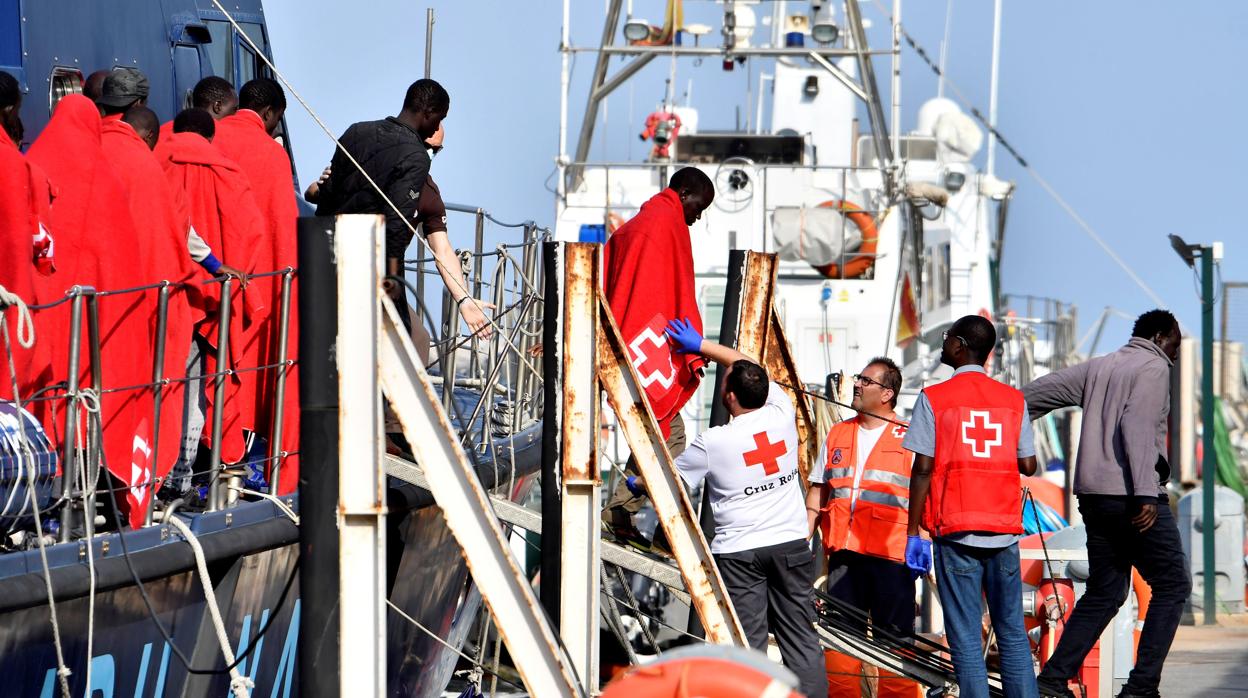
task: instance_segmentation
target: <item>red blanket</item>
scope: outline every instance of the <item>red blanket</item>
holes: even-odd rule
[[[30,305],[36,302],[35,284],[37,275],[46,275],[52,272],[52,239],[47,232],[49,204],[47,179],[23,157],[4,130],[0,128],[0,180],[6,184],[0,187],[0,285]],[[36,329],[35,345],[29,349],[22,348],[18,341],[18,312],[15,307],[4,311],[14,363],[14,374],[10,374],[8,361],[4,359],[4,347],[0,344],[0,400],[12,400],[14,379],[20,396],[25,400],[30,398],[34,391],[51,383],[50,355],[47,342]],[[27,406],[36,416],[43,416],[42,402]]]
[[[128,190],[129,209],[149,251],[149,268],[145,274],[146,279],[173,281],[168,299],[164,334],[155,338],[165,344],[161,377],[175,380],[162,388],[155,475],[163,480],[176,461],[181,450],[183,402],[186,384],[178,380],[186,375],[186,362],[191,342],[193,323],[186,287],[206,280],[207,274],[190,260],[187,243],[189,217],[183,202],[175,197],[161,167],[146,144],[129,124],[118,120],[105,119],[102,128],[102,146],[105,155]],[[159,291],[148,291],[150,305],[158,305]],[[153,315],[149,323],[154,336],[157,329],[158,316]]]
[[[297,267],[296,224],[298,215],[290,160],[286,150],[268,134],[259,115],[252,110],[240,109],[236,114],[217,121],[213,144],[238,165],[248,177],[265,223],[265,242],[259,247],[256,269],[261,272]],[[266,323],[251,329],[259,336],[257,364],[272,365],[282,360],[277,351],[281,286],[281,278],[276,276],[253,281],[254,292],[262,296],[272,310]],[[288,371],[285,384],[282,450],[293,453],[298,452],[299,408],[297,367],[292,366]],[[256,409],[264,425],[271,425],[277,370],[268,370],[261,376]],[[296,359],[298,338],[297,289],[297,284],[292,289],[286,360]],[[278,494],[293,492],[297,487],[298,457],[294,455],[284,461]],[[264,428],[261,433],[270,435],[270,429]]]
[[[126,289],[154,281],[144,276],[151,267],[151,247],[136,228],[128,206],[126,189],[108,162],[101,147],[101,122],[95,105],[84,96],[71,95],[61,99],[49,123],[31,149],[28,157],[45,171],[59,192],[52,211],[52,227],[56,232],[58,273],[36,283],[42,303],[62,297],[66,288],[74,284],[90,285],[101,291]],[[101,366],[92,366],[84,322],[80,384],[89,388],[98,377],[106,391],[101,398],[104,453],[109,471],[117,480],[135,486],[125,491],[124,504],[132,524],[142,523],[151,490],[137,485],[150,481],[153,439],[150,383],[153,366],[151,320],[154,310],[147,293],[129,293],[99,298]],[[64,380],[67,376],[70,327],[70,303],[40,313],[43,333],[52,354],[54,380]]]
[[[237,166],[197,133],[172,134],[156,151],[165,158],[161,163],[170,185],[183,192],[192,225],[222,262],[248,273],[254,272],[256,253],[263,239],[263,223],[248,182]],[[244,454],[244,429],[255,430],[260,423],[255,412],[256,372],[251,371],[229,375],[226,389],[226,401],[222,411],[223,428],[221,449],[223,462],[237,462]],[[208,356],[207,373],[214,373],[225,368],[253,368],[257,353],[256,340],[249,328],[266,321],[269,309],[263,302],[255,302],[252,286],[240,292],[236,283],[232,288],[229,352],[231,365],[218,369],[214,355]],[[197,308],[197,332],[211,345],[216,347],[219,329],[217,314],[220,298],[219,287],[216,283],[201,286],[201,294],[195,301]],[[205,384],[210,404],[206,418],[211,425],[215,382],[214,378]]]
[[[704,360],[698,355],[677,354],[664,335],[665,324],[672,319],[687,318],[701,334],[702,324],[694,287],[694,272],[690,238],[679,196],[672,189],[665,189],[645,203],[635,217],[620,227],[610,238],[605,247],[605,291],[610,308],[628,348],[636,371],[665,437],[669,435],[671,420],[697,389]]]

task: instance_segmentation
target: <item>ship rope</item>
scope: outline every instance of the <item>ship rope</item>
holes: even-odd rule
[[[386,603],[394,612],[431,638],[474,666],[475,669],[491,675],[497,679],[521,691],[525,690],[523,686],[505,678],[485,666],[483,662],[468,655],[445,640],[437,634],[422,624],[387,598]]]
[[[23,404],[19,389],[12,340],[9,331],[6,311],[8,307],[16,307],[18,316],[18,345],[30,349],[35,341],[35,332],[26,303],[17,295],[0,286],[0,338],[3,342],[7,366],[11,382],[12,399],[18,408],[19,437],[18,474],[14,481],[20,481],[24,470],[28,489],[27,498],[31,505],[35,528],[37,546],[48,600],[49,616],[57,665],[56,674],[62,698],[71,698],[68,680],[71,672],[65,661],[54,590],[52,583],[40,508],[33,497],[37,487],[34,463],[34,454],[26,435],[20,412]]]
[[[1009,142],[1000,132],[966,96],[960,88],[930,56],[924,48],[899,24],[898,28],[907,43],[916,54],[952,92],[963,107],[993,135],[997,141],[1075,223],[1135,284],[1141,288],[1158,307],[1167,307],[1160,297],[1104,239]],[[892,21],[891,14],[880,0],[873,0],[878,10]]]
[[[210,617],[221,648],[222,654],[229,668],[230,686],[234,696],[238,698],[250,698],[250,689],[254,687],[253,681],[239,671],[214,591],[203,550],[197,538],[188,526],[180,518],[172,517],[167,521],[179,531],[192,549]]]

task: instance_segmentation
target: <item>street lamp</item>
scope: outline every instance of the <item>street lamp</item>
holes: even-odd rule
[[[1210,625],[1216,624],[1216,596],[1215,541],[1214,533],[1215,515],[1214,498],[1217,476],[1214,421],[1213,352],[1213,322],[1215,295],[1214,278],[1214,264],[1221,261],[1222,253],[1222,242],[1215,242],[1209,245],[1189,244],[1177,235],[1171,234],[1169,238],[1172,247],[1189,268],[1195,268],[1196,257],[1200,259],[1202,319],[1201,339],[1202,353],[1201,419],[1202,423],[1202,506],[1201,527],[1203,562],[1203,586],[1204,624]]]

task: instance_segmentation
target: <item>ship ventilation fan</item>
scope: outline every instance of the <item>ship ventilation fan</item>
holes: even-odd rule
[[[751,204],[754,194],[754,184],[755,180],[754,163],[746,157],[732,157],[720,164],[715,176],[716,196],[714,202],[717,207],[726,212],[733,213],[741,211]]]

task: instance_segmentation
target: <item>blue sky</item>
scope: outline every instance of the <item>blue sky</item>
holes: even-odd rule
[[[1199,334],[1200,310],[1193,277],[1169,248],[1165,235],[1177,232],[1190,242],[1220,240],[1226,244],[1222,278],[1248,281],[1248,248],[1240,206],[1248,142],[1238,134],[1246,107],[1244,80],[1248,3],[1205,1],[1177,4],[1155,0],[1038,3],[1004,0],[999,130],[1178,315],[1190,332]],[[545,188],[554,168],[558,134],[560,2],[370,0],[351,4],[326,0],[271,0],[265,4],[277,64],[336,134],[353,122],[397,113],[405,86],[423,74],[425,7],[436,9],[433,74],[453,95],[446,147],[433,169],[446,200],[483,206],[505,220],[553,221],[553,197]],[[1003,272],[1005,291],[1047,296],[1078,304],[1083,330],[1109,305],[1135,316],[1153,304],[1003,150],[998,150],[998,175],[1019,184],[1010,212]],[[973,104],[987,112],[992,20],[991,0],[953,0],[947,72]],[[606,136],[595,143],[594,155],[640,156],[636,131],[661,95],[668,64],[656,59],[629,88],[623,86],[608,104]],[[678,95],[693,76],[703,128],[732,128],[745,92],[745,71],[726,74],[710,59],[700,67],[680,66]],[[288,111],[301,181],[308,182],[329,159],[333,147],[298,106]],[[903,4],[903,25],[935,56],[945,29],[945,0],[909,0]],[[936,78],[912,51],[903,47],[902,128],[912,129],[918,105],[936,93]],[[573,45],[597,44],[605,3],[574,0]],[[582,54],[574,71],[570,137],[574,140],[593,57]],[[869,41],[878,48],[887,40],[886,20],[876,3],[865,0],[862,11],[874,24]],[[710,2],[687,0],[686,21],[708,21],[718,10]],[[1114,319],[1107,328],[1101,351],[1125,341],[1130,322]],[[450,235],[457,246],[470,244],[471,222],[452,218]],[[635,0],[635,14],[658,21],[663,0]],[[877,58],[877,71],[887,92],[887,63]]]

